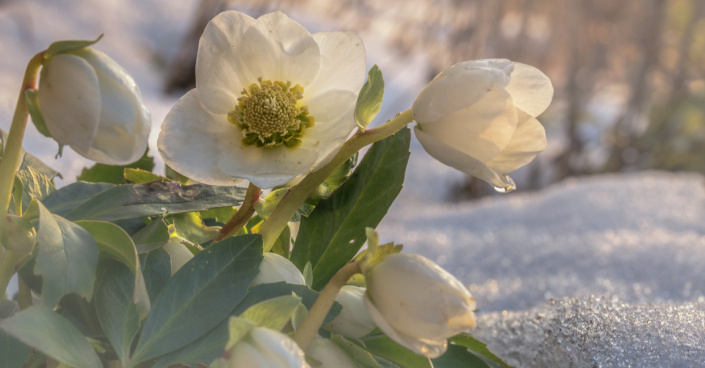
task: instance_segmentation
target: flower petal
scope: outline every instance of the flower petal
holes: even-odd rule
[[[195,180],[212,185],[235,185],[239,180],[221,171],[217,164],[218,158],[223,157],[228,157],[233,147],[240,147],[241,133],[237,127],[228,123],[225,115],[215,114],[205,109],[201,104],[198,92],[194,88],[181,98],[172,108],[164,120],[158,140],[158,149],[166,164],[182,174]]]
[[[418,354],[431,358],[436,358],[444,354],[447,349],[447,339],[432,340],[415,338],[404,334],[394,329],[387,321],[366,294],[364,298],[364,303],[369,314],[380,329],[390,338],[396,342]]]
[[[488,161],[500,152],[509,142],[516,128],[517,121],[516,112],[511,97],[504,89],[493,89],[481,100],[467,108],[445,117],[437,122],[426,124],[420,123],[420,129],[442,141],[446,144],[482,162]]]
[[[460,171],[488,182],[496,188],[500,188],[506,191],[513,190],[516,186],[510,177],[506,175],[500,175],[480,161],[461,151],[447,145],[436,137],[421,130],[417,125],[414,129],[417,138],[427,152],[439,161]]]
[[[227,11],[219,14],[208,23],[200,40],[199,45],[196,64],[196,83],[202,105],[212,112],[220,114],[225,114],[234,108],[243,88],[257,80],[244,80],[245,73],[238,54],[238,49],[243,33],[256,21],[248,15],[234,11]]]
[[[320,49],[321,62],[318,74],[313,82],[304,88],[307,94],[319,94],[332,89],[350,90],[358,94],[364,82],[366,74],[366,54],[363,42],[355,32],[321,32],[313,35]]]
[[[514,70],[511,74],[511,80],[506,88],[514,100],[516,107],[526,112],[533,117],[536,117],[546,110],[552,100],[554,90],[549,78],[538,69],[522,63],[514,62]]]
[[[512,66],[508,60],[500,59],[481,60],[458,63],[447,69],[436,77],[423,89],[414,102],[412,108],[415,121],[422,123],[431,123],[451,114],[474,104],[484,98],[486,94],[493,90],[503,88],[509,83]]]
[[[307,129],[301,146],[311,150],[319,150],[319,159],[312,170],[316,170],[329,162],[335,155],[343,143],[357,126],[354,120],[353,114],[357,99],[357,95],[353,92],[345,90],[330,90],[325,93],[317,95],[307,102],[311,116],[314,116],[316,123],[312,128]]]
[[[248,84],[256,82],[259,77],[269,80],[289,81],[293,84],[308,85],[313,81],[318,73],[320,65],[320,53],[318,45],[309,32],[301,25],[280,12],[275,12],[264,15],[256,20],[243,36],[239,48],[240,63],[246,71],[243,82]]]
[[[101,106],[101,98],[97,75],[89,63],[74,55],[66,54],[56,55],[42,70],[38,92],[41,109],[48,129],[56,141],[64,145],[70,145],[85,151],[89,149],[98,129]]]
[[[496,156],[485,164],[498,173],[508,173],[517,169],[529,163],[542,151],[546,149],[547,145],[545,131],[540,122],[523,111],[519,110],[518,112],[521,123],[518,126],[509,144]]]

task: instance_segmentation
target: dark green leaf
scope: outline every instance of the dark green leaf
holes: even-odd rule
[[[289,259],[289,255],[291,243],[291,231],[288,224],[282,231],[272,247],[271,251],[284,257]]]
[[[112,260],[106,259],[101,265],[100,287],[96,291],[95,302],[97,314],[101,325],[116,354],[124,366],[128,366],[129,355],[132,342],[137,332],[139,325],[139,317],[133,301],[135,278],[133,272],[123,264]]]
[[[461,334],[450,338],[449,343],[467,348],[470,352],[479,357],[484,361],[488,363],[490,367],[503,368],[509,368],[511,367],[500,358],[489,351],[486,344],[466,334]]]
[[[0,330],[0,367],[5,368],[9,368],[22,367],[27,360],[31,351],[31,348],[2,330]]]
[[[58,41],[51,44],[44,53],[44,57],[47,59],[59,54],[65,53],[78,50],[83,48],[88,47],[98,42],[103,36],[102,33],[98,38],[92,41],[88,40],[74,40]]]
[[[137,363],[163,355],[182,348],[201,337],[220,323],[222,323],[247,293],[248,287],[256,275],[262,258],[262,241],[260,235],[244,235],[229,238],[206,249],[197,255],[180,269],[169,281],[157,298],[145,323],[133,360]]]
[[[149,312],[150,306],[150,300],[143,277],[137,251],[133,242],[127,233],[115,224],[97,221],[77,221],[76,224],[82,227],[92,235],[100,251],[113,257],[128,267],[134,275],[133,298],[140,320],[144,319]]]
[[[162,249],[157,249],[146,254],[141,255],[140,260],[146,285],[152,305],[171,277],[171,259],[168,253]]]
[[[260,302],[250,307],[239,316],[253,323],[259,327],[265,327],[277,331],[279,331],[283,329],[301,302],[301,298],[293,295],[284,295]]]
[[[58,361],[72,367],[81,368],[90,368],[103,367],[96,353],[84,335],[70,322],[60,315],[43,306],[33,306],[19,312],[10,318],[0,321],[0,326],[4,331],[28,345],[36,349]]]
[[[357,363],[358,367],[367,368],[382,368],[379,364],[369,352],[357,344],[337,334],[332,334],[330,340],[346,352],[351,358],[351,359]]]
[[[40,109],[38,95],[38,89],[29,88],[25,90],[25,95],[27,106],[28,111],[32,121],[39,133],[47,137],[52,137],[47,127],[43,116]]]
[[[358,96],[354,114],[355,120],[361,130],[365,130],[366,128],[379,112],[382,104],[385,89],[382,73],[376,64],[368,71],[368,79],[363,86]]]
[[[394,135],[376,143],[369,150],[350,178],[327,199],[321,201],[310,215],[302,220],[290,260],[301,270],[309,260],[313,266],[314,289],[321,289],[335,273],[346,263],[354,257],[366,240],[365,228],[377,226],[402,188],[405,170],[409,155],[410,131],[406,127]]]
[[[433,366],[428,358],[416,354],[412,351],[400,345],[393,341],[385,335],[379,335],[371,337],[362,338],[367,351],[373,354],[381,357],[393,363],[405,368],[432,368]]]
[[[172,222],[177,235],[195,244],[202,244],[207,242],[219,235],[219,228],[205,226],[199,213],[195,212],[190,212],[188,213],[176,214],[168,217]]]
[[[85,230],[79,226],[61,217],[52,215],[39,201],[33,200],[25,216],[32,218],[38,218],[38,225],[37,242],[38,252],[34,269],[34,273],[43,277],[42,291],[42,298],[46,306],[53,307],[57,304],[63,295],[70,293],[76,293],[90,300],[92,295],[94,282],[96,277],[96,269],[98,258],[98,250],[92,236]]]
[[[484,359],[480,356],[474,354],[462,346],[454,345],[449,345],[447,351],[440,357],[432,360],[433,366],[437,368],[491,368],[500,367],[500,365]]]
[[[111,188],[116,186],[108,183],[95,183],[75,182],[59,189],[45,198],[42,202],[48,210],[57,215],[64,216],[75,208],[79,206],[87,200]]]
[[[109,165],[98,163],[90,168],[84,168],[76,181],[95,182],[101,182],[117,184],[122,184],[126,182],[124,175],[124,170],[128,168],[137,169],[142,169],[150,172],[154,167],[154,161],[153,157],[148,156],[148,149],[139,160],[133,163],[126,165]]]
[[[85,201],[64,216],[69,220],[91,220],[112,221],[120,219],[136,218],[174,213],[180,213],[198,211],[215,208],[238,205],[242,202],[246,189],[229,186],[212,186],[201,184],[186,186],[173,182],[165,183],[159,181],[146,184],[136,184],[115,186],[104,191]]]
[[[153,250],[160,248],[168,242],[170,237],[167,224],[161,218],[152,222],[138,232],[132,237],[137,249],[138,253],[147,253]]]

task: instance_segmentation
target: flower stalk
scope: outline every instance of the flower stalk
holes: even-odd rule
[[[260,200],[261,189],[254,184],[250,182],[246,194],[241,206],[238,210],[224,226],[220,230],[220,234],[213,240],[218,242],[231,235],[239,232],[242,228],[251,218],[255,211],[254,205]]]
[[[361,273],[360,265],[362,261],[354,261],[341,268],[326,285],[319,295],[315,302],[302,322],[299,326],[293,338],[303,351],[308,351],[327,315],[341,289],[354,274]]]
[[[281,232],[300,206],[304,204],[309,195],[335,171],[342,164],[362,148],[392,135],[413,121],[412,110],[406,110],[385,124],[376,128],[363,131],[358,130],[341,148],[335,157],[326,165],[320,169],[306,176],[302,181],[287,192],[269,217],[262,225],[260,232],[263,238],[264,249],[265,253],[270,250]]]

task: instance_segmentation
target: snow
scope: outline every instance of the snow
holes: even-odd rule
[[[571,179],[536,192],[509,193],[472,202],[450,203],[445,200],[449,185],[463,181],[464,175],[433,160],[414,140],[404,189],[378,230],[383,240],[405,244],[405,251],[420,253],[439,263],[467,284],[478,303],[478,326],[472,334],[489,344],[490,349],[516,367],[630,367],[653,366],[684,367],[700,366],[705,359],[705,251],[705,190],[699,174],[649,172]],[[0,0],[0,108],[0,128],[7,131],[26,60],[53,41],[61,39],[92,39],[104,32],[106,37],[95,46],[113,57],[134,76],[153,115],[152,153],[161,121],[177,98],[161,94],[165,65],[174,54],[191,20],[197,1],[141,0],[106,1],[76,0]],[[361,34],[367,46],[369,66],[379,63],[388,84],[381,120],[409,107],[427,74],[422,59],[401,61],[370,34]],[[43,137],[30,125],[25,142],[26,149],[65,174],[59,185],[72,182],[82,167],[92,164],[66,148],[63,158],[55,159],[57,144]],[[300,13],[291,15],[316,31],[336,29],[334,22],[310,24]]]

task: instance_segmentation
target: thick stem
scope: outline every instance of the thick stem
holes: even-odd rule
[[[246,194],[241,206],[229,221],[220,229],[220,233],[214,240],[217,242],[227,237],[240,231],[253,215],[255,211],[254,205],[259,201],[260,197],[261,189],[252,183],[250,183],[247,190]]]
[[[269,217],[262,225],[259,232],[262,234],[265,252],[270,250],[281,232],[300,206],[304,204],[309,195],[322,183],[342,164],[362,148],[392,135],[413,121],[411,110],[407,110],[380,127],[364,131],[359,131],[344,144],[336,156],[326,165],[320,169],[306,176],[302,181],[287,192]]]
[[[305,352],[309,349],[321,326],[341,289],[352,276],[361,272],[360,265],[362,261],[356,261],[347,264],[338,271],[326,285],[302,322],[293,337],[301,349]]]
[[[32,305],[32,299],[31,290],[29,286],[25,283],[18,274],[18,279],[19,301],[20,309],[25,309]]]
[[[4,296],[7,288],[12,277],[16,271],[16,265],[23,255],[4,249],[4,251],[0,253],[0,292],[1,292],[0,296]]]

